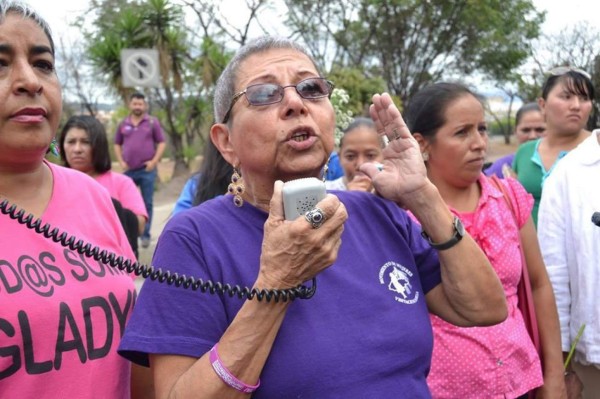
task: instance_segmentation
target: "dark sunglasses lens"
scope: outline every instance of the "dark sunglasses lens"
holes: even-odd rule
[[[246,96],[248,100],[251,105],[264,105],[276,103],[282,100],[282,89],[280,86],[273,84],[256,84],[258,85],[249,86],[246,90]]]
[[[299,83],[296,87],[297,91],[303,98],[310,99],[319,98],[324,97],[329,95],[330,88],[329,87],[326,80],[321,78],[311,78],[303,81]]]

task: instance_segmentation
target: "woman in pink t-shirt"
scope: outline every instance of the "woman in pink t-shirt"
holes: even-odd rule
[[[81,254],[79,240],[130,260],[134,257],[107,193],[99,184],[83,174],[46,161],[45,156],[49,149],[54,148],[53,139],[58,127],[62,110],[61,88],[55,68],[55,49],[48,25],[34,10],[24,3],[0,0],[0,181],[0,397],[26,399],[74,398],[81,399],[112,398],[151,398],[151,377],[143,368],[134,367],[116,352],[137,296],[132,275],[111,265],[101,257],[94,259]],[[41,224],[27,223],[15,210],[40,220]],[[77,239],[67,246],[68,240],[57,231]],[[47,237],[64,237],[62,241]]]
[[[144,202],[140,192],[131,178],[122,174],[112,172],[108,141],[105,129],[101,122],[92,116],[87,115],[71,116],[62,129],[59,140],[59,147],[64,166],[78,170],[92,177],[97,181],[107,190],[114,201],[119,201],[115,205],[122,224],[127,234],[131,245],[137,256],[137,241],[139,236],[143,231],[148,217]]]
[[[437,83],[423,89],[412,98],[405,115],[408,127],[419,143],[427,169],[427,174],[451,209],[463,222],[466,228],[486,254],[503,285],[509,310],[508,318],[502,323],[488,327],[464,328],[452,325],[433,315],[431,317],[434,333],[434,349],[428,382],[434,398],[513,398],[526,397],[529,392],[537,388],[547,398],[566,398],[557,312],[552,289],[544,266],[531,216],[532,198],[517,181],[511,178],[502,180],[517,215],[513,215],[501,192],[482,172],[487,146],[487,127],[483,106],[479,98],[465,86],[452,83]],[[542,364],[526,329],[521,312],[517,309],[517,289],[522,273],[522,267],[519,247],[522,241],[533,292],[542,344]]]

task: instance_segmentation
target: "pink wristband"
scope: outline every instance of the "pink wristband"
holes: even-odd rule
[[[222,363],[217,352],[218,343],[211,348],[209,355],[209,360],[215,372],[224,383],[240,392],[247,393],[251,393],[255,391],[260,385],[260,378],[255,386],[248,385],[241,381],[236,378]]]

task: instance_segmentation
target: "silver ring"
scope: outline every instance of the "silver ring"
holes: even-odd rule
[[[313,229],[318,229],[325,222],[326,218],[324,213],[320,208],[316,207],[315,208],[305,213],[305,218],[311,225]]]

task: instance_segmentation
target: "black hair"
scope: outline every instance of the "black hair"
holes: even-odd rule
[[[193,207],[219,195],[226,194],[227,190],[233,171],[233,167],[227,162],[209,137],[206,143],[204,150],[204,155],[201,167],[199,173],[194,177],[199,180],[193,202]]]
[[[135,92],[130,95],[130,101],[134,99],[140,99],[145,101],[145,95],[143,93],[139,92]]]
[[[362,127],[370,128],[376,131],[376,127],[374,122],[372,119],[364,117],[357,117],[343,130],[343,134],[340,140],[339,147],[341,148],[343,145],[344,138],[346,134],[350,133],[356,129]]]
[[[563,82],[568,92],[575,95],[582,95],[587,97],[592,101],[595,97],[595,91],[593,83],[587,76],[575,70],[569,70],[563,74],[557,75],[549,75],[545,81],[542,88],[542,99],[547,100],[550,91],[559,83]]]
[[[471,95],[479,101],[482,101],[481,97],[473,92],[465,85],[458,83],[451,83],[441,82],[427,86],[419,91],[411,98],[404,114],[405,120],[410,131],[414,133],[419,133],[426,138],[433,139],[438,130],[446,123],[445,114],[447,107],[457,99],[467,95]]]
[[[49,41],[52,55],[54,58],[55,54],[55,45],[52,37],[51,30],[47,22],[28,4],[24,2],[15,0],[16,1],[7,0],[5,1],[0,1],[0,24],[3,23],[7,15],[11,13],[17,14],[33,21],[41,28]]]
[[[534,111],[541,112],[541,110],[537,102],[531,102],[523,105],[519,108],[516,114],[515,119],[515,126],[519,124],[523,116],[524,115],[529,112]]]
[[[73,128],[78,128],[86,131],[92,151],[92,166],[95,172],[99,174],[105,173],[111,169],[111,163],[108,140],[105,128],[102,123],[93,116],[85,115],[78,115],[70,118],[62,128],[59,140],[60,155],[65,167],[71,167],[68,163],[65,153],[64,146],[67,132]]]

